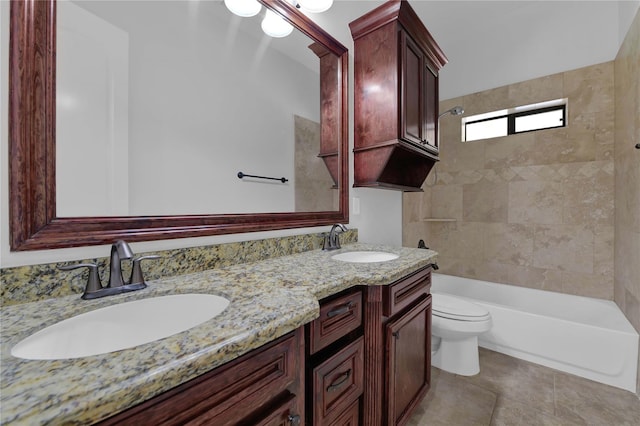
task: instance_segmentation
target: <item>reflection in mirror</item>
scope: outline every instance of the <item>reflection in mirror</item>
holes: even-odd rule
[[[337,160],[340,123],[335,114],[321,113],[321,103],[339,102],[338,84],[339,58],[298,30],[282,40],[264,35],[259,24],[263,14],[250,18],[240,18],[229,12],[222,2],[147,1],[121,2],[91,0],[57,2],[56,161],[57,217],[175,215],[282,212],[337,211],[339,207]],[[269,177],[285,177],[288,182],[237,177],[238,172]]]
[[[126,32],[127,14],[117,17],[124,21],[114,21],[75,1],[76,12],[96,15],[94,32],[105,31],[112,35],[104,45],[78,35],[70,37],[75,49],[97,59],[99,64],[81,62],[82,72],[60,75],[61,87],[73,79],[92,94],[87,104],[70,88],[57,92],[57,8],[64,2],[17,0],[10,2],[9,97],[9,213],[11,250],[17,251],[108,244],[121,238],[131,242],[308,227],[348,222],[347,49],[285,0],[259,0],[264,7],[281,15],[310,39],[291,45],[261,38],[243,67],[227,65],[228,55],[237,50],[235,39],[245,40],[241,28],[253,21],[227,21],[219,25],[208,7],[224,7],[221,2],[186,1],[186,13],[173,15],[160,32],[132,36]],[[308,140],[317,147],[298,150],[314,152],[315,169],[331,176],[326,186],[334,188],[321,206],[300,206],[298,193],[316,194],[297,183],[307,175],[312,166],[272,165],[282,158],[296,159],[296,150],[282,141]],[[282,95],[288,102],[256,106],[259,99],[280,99],[283,80],[261,79],[267,68],[267,47],[278,47],[280,58],[300,49],[313,67],[299,61],[281,69],[293,88],[312,70],[316,75],[313,87]],[[288,190],[287,207],[250,204],[249,213],[226,208],[233,200],[271,202],[271,191]],[[239,180],[236,173],[282,176],[288,170],[292,173],[285,189],[280,182],[269,183]],[[71,167],[73,180],[90,182],[86,185],[56,190],[57,175]],[[61,148],[72,154],[57,161],[57,146],[69,140],[77,140],[81,145]],[[108,165],[118,168],[118,172],[109,171],[115,182],[93,176]],[[130,68],[145,57],[157,66],[142,72]],[[234,197],[223,199],[214,190],[235,185]],[[226,153],[235,151],[243,153],[242,171],[227,165],[240,163]],[[268,122],[264,117],[274,113],[289,117],[285,124]],[[62,45],[61,61],[76,62],[78,58]],[[104,114],[73,118],[72,111],[108,111]],[[142,106],[131,103],[149,86],[153,87]],[[157,193],[179,197],[159,203],[148,196]],[[159,18],[150,10],[148,24],[158,32]],[[254,89],[241,95],[228,89],[233,86],[250,86]],[[200,210],[200,214],[166,214],[168,204],[180,212]],[[239,84],[220,85],[242,72],[246,74]],[[267,133],[278,135],[276,147],[266,147]],[[214,28],[225,28],[223,37],[211,39]],[[190,40],[178,53],[174,41],[184,39]],[[227,170],[220,182],[210,177],[220,170]],[[100,213],[81,210],[94,204],[100,205]],[[76,27],[63,16],[69,31],[86,31]],[[174,168],[188,176],[166,177]],[[220,78],[205,66],[227,72]],[[124,213],[124,205],[129,213],[134,207],[149,214]],[[142,49],[136,47],[139,39],[150,42]],[[201,108],[190,111],[186,107],[193,101]],[[122,139],[127,149],[111,145]],[[131,188],[146,180],[150,187]],[[185,207],[186,201],[196,200],[195,206]],[[315,105],[304,103],[315,96]],[[58,144],[56,124],[61,125]],[[102,78],[95,84],[93,72]],[[310,123],[315,123],[315,131],[309,132]],[[126,56],[118,49],[127,46]],[[158,203],[160,212],[149,206]],[[200,41],[200,33],[210,35]],[[255,164],[259,169],[243,169]],[[317,166],[323,161],[327,170]],[[319,125],[320,149],[317,136]]]

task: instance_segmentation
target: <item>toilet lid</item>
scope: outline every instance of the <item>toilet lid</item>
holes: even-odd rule
[[[488,310],[476,304],[466,301],[454,296],[440,293],[432,293],[432,307],[433,315],[452,319],[472,321],[481,321],[489,318],[490,314]]]

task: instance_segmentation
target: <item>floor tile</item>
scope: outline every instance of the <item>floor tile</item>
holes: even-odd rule
[[[621,426],[625,425],[634,426],[640,425],[640,400],[637,395],[627,391],[564,373],[556,372],[555,377],[555,393],[556,415],[561,418],[589,425],[614,425]]]
[[[566,419],[562,419],[538,409],[532,405],[524,403],[501,396],[499,396],[492,417],[491,426],[520,426],[525,425],[548,426],[577,426],[584,423],[574,422]]]
[[[408,423],[408,426],[447,426],[451,425],[486,426],[490,425],[492,414],[496,399],[496,394],[473,384],[461,380],[457,376],[441,371],[436,379],[432,379],[432,387],[426,397],[418,406],[414,414]]]
[[[432,388],[408,421],[407,426],[485,426],[576,426],[580,425],[605,426],[640,426],[640,399],[633,393],[484,349],[480,349],[480,374],[470,377],[455,375],[432,367]]]
[[[553,370],[499,353],[480,348],[480,355],[481,373],[475,376],[466,377],[462,379],[514,400],[536,406],[537,408],[550,414],[554,414],[554,402],[553,398],[554,382]]]

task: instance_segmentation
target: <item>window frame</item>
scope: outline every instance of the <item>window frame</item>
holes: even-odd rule
[[[464,140],[461,142],[472,142],[494,138],[496,137],[470,140],[467,139],[466,125],[473,124],[507,118],[507,136],[535,131],[567,127],[567,104],[565,103],[549,106],[530,109],[522,111],[507,112],[507,113],[471,121],[465,121],[463,124],[463,130]],[[558,126],[553,126],[533,129],[520,131],[515,131],[515,126],[516,118],[521,117],[554,111],[561,110],[562,112],[562,125]],[[485,114],[477,114],[481,116]],[[495,136],[498,137],[505,137],[503,136]]]

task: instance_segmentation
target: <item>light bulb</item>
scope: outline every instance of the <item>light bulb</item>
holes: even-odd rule
[[[333,4],[333,0],[298,0],[300,7],[306,11],[313,13],[320,13],[325,11],[329,9]]]
[[[224,2],[229,11],[230,11],[236,15],[243,17],[251,17],[256,15],[261,11],[262,5],[256,0],[224,0]]]
[[[261,26],[265,34],[270,35],[268,36],[279,38],[287,36],[292,32],[293,26],[271,10],[267,10],[265,17],[262,22]]]

